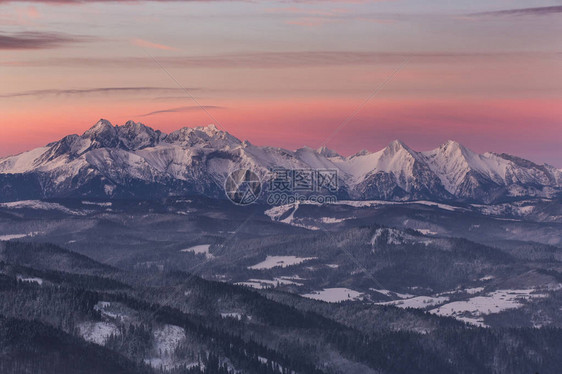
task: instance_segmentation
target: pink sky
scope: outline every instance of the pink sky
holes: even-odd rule
[[[168,132],[184,126],[206,125],[214,121],[189,97],[193,94],[231,134],[261,145],[274,145],[292,149],[305,145],[318,148],[329,137],[328,146],[345,155],[364,149],[378,150],[394,139],[401,139],[415,149],[431,149],[447,139],[454,139],[477,151],[506,152],[562,167],[562,73],[561,64],[562,7],[546,12],[540,8],[556,5],[549,1],[477,1],[453,6],[450,2],[437,1],[428,8],[413,0],[351,2],[318,1],[313,3],[243,2],[159,2],[64,4],[50,5],[43,2],[0,2],[0,157],[40,146],[71,133],[81,133],[103,117],[118,125],[131,119]],[[387,82],[333,138],[329,135],[382,85]]]

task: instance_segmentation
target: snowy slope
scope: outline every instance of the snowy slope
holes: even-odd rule
[[[340,169],[353,177],[356,182],[360,182],[369,176],[378,172],[391,173],[402,183],[401,187],[408,188],[408,183],[413,179],[413,167],[419,156],[405,144],[397,140],[389,144],[385,149],[374,153],[361,153],[346,159],[339,160],[336,162]]]
[[[489,203],[511,197],[550,197],[560,192],[562,185],[562,171],[548,165],[539,165],[514,156],[492,153],[478,154],[451,140],[434,150],[418,153],[400,141],[394,141],[381,151],[372,153],[364,151],[349,157],[344,157],[324,147],[317,150],[307,147],[291,151],[280,148],[255,146],[247,141],[242,141],[212,125],[206,127],[184,128],[167,134],[131,120],[122,126],[114,126],[103,118],[82,135],[69,135],[58,141],[21,154],[0,159],[0,190],[5,192],[0,198],[5,201],[51,197],[158,197],[196,193],[214,197],[223,197],[222,186],[227,174],[242,167],[254,170],[266,181],[272,168],[301,169],[337,169],[339,182],[338,197],[359,200],[371,199],[400,201],[415,200],[460,200]]]
[[[476,154],[455,141],[449,141],[436,149],[421,153],[432,171],[439,177],[446,190],[455,196],[468,198],[481,197],[484,201],[486,196],[493,198],[494,193],[503,192],[508,195],[513,196],[525,195],[530,196],[547,196],[549,191],[541,188],[547,186],[560,186],[559,171],[546,165],[540,166],[529,161],[506,155],[499,155],[494,153]]]

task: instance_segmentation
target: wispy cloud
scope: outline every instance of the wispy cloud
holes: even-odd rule
[[[28,3],[31,2],[35,3],[56,4],[82,4],[94,2],[114,2],[133,3],[153,1],[158,2],[200,2],[217,1],[221,0],[0,0],[0,4],[3,3],[13,3],[24,2]]]
[[[461,53],[439,52],[415,53],[340,51],[287,51],[283,52],[253,52],[237,54],[159,57],[158,61],[164,66],[168,67],[215,68],[279,68],[302,67],[331,66],[350,66],[393,63],[398,63],[407,58],[417,63],[453,63],[457,61],[510,60],[514,58],[529,59],[560,57],[560,53],[526,53],[522,52],[504,53],[485,53],[469,52]],[[73,58],[54,58],[30,61],[6,60],[0,62],[0,66],[18,66],[22,67],[43,66],[56,66],[89,67],[93,66],[139,68],[153,68],[155,63],[151,58],[146,57],[86,58],[77,57]]]
[[[145,114],[140,115],[140,117],[144,117],[165,113],[188,112],[198,111],[203,109],[208,110],[224,109],[224,107],[218,106],[214,106],[210,105],[212,106],[185,106],[173,108],[164,109],[150,112]]]
[[[184,2],[188,3],[191,2],[229,2],[240,1],[238,0],[0,0],[0,4],[7,3],[28,3],[49,4],[53,4],[57,5],[66,4],[74,5],[79,4],[84,4],[96,2],[99,3],[130,3],[132,4],[146,2],[175,2],[179,3]],[[344,2],[355,3],[359,2],[361,1],[338,0],[318,0],[314,2],[337,2],[346,3]],[[301,0],[290,0],[288,1],[301,2]],[[368,2],[369,0],[363,1]],[[377,0],[370,0],[375,1]]]
[[[303,26],[312,27],[320,26],[329,23],[338,22],[338,20],[330,17],[298,17],[300,18],[292,19],[287,21],[287,24]]]
[[[292,6],[290,7],[281,7],[268,9],[268,12],[278,14],[290,15],[291,18],[286,21],[287,24],[311,27],[320,26],[329,23],[337,22],[340,15],[349,11],[345,9],[311,9]]]
[[[295,14],[313,16],[331,16],[343,13],[348,13],[350,10],[341,8],[325,9],[319,9],[301,8],[292,6],[290,7],[282,7],[270,8],[266,10],[268,13],[287,14]]]
[[[495,11],[476,13],[469,14],[472,16],[516,16],[535,15],[539,16],[543,15],[547,15],[559,13],[562,13],[562,6],[550,6],[546,7],[522,8],[510,9]]]
[[[156,87],[100,87],[98,88],[76,89],[58,89],[36,90],[18,92],[0,95],[0,98],[32,97],[69,95],[87,95],[106,94],[129,93],[137,94],[141,93],[164,92],[176,92],[180,90],[178,88]],[[189,91],[195,91],[200,89],[194,88],[190,88]]]
[[[88,40],[88,38],[77,36],[72,36],[64,34],[39,32],[18,32],[20,33],[4,34],[0,34],[0,50],[13,50],[40,49],[55,48],[66,44]]]
[[[93,2],[114,2],[133,3],[153,1],[156,2],[217,2],[221,1],[225,2],[237,0],[0,0],[0,4],[3,3],[30,2],[52,4],[83,4]],[[388,1],[391,0],[289,0],[290,2],[301,3],[352,3],[352,4],[373,2]]]
[[[139,46],[145,48],[157,49],[164,50],[177,50],[179,49],[169,46],[155,43],[141,39],[134,39],[130,42],[134,45]]]
[[[285,24],[297,25],[311,27],[320,26],[330,23],[350,21],[363,21],[388,24],[397,22],[395,19],[380,18],[380,15],[374,15],[356,14],[349,9],[340,7],[324,8],[314,8],[294,6],[267,8],[266,13],[277,15],[286,18]]]
[[[15,9],[15,13],[17,17],[17,24],[22,25],[29,25],[33,24],[42,17],[42,15],[35,6],[29,6],[25,7],[19,7]]]

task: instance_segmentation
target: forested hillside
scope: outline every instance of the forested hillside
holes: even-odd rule
[[[230,284],[202,279],[184,272],[120,271],[67,251],[53,249],[50,245],[12,243],[3,243],[5,252],[19,248],[25,253],[26,248],[58,258],[62,269],[57,270],[54,262],[32,263],[24,256],[4,256],[0,268],[0,350],[1,373],[200,373],[224,373],[238,371],[249,373],[421,373],[514,373],[555,372],[562,364],[562,330],[555,328],[481,328],[468,326],[456,320],[392,306],[348,302],[333,304],[312,300],[270,289],[261,292]],[[78,258],[87,265],[70,273],[65,264]],[[96,268],[96,275],[89,274]]]

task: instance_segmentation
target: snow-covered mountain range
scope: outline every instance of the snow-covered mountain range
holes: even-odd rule
[[[184,128],[167,134],[131,120],[122,126],[114,126],[108,121],[102,119],[82,135],[69,135],[58,141],[21,154],[0,159],[0,201],[59,197],[138,198],[151,198],[200,194],[212,197],[224,197],[223,183],[230,171],[248,167],[267,179],[270,168],[303,169],[319,168],[337,170],[339,182],[338,196],[353,199],[410,200],[414,199],[468,201],[486,203],[517,198],[556,196],[562,189],[562,171],[550,165],[540,165],[511,155],[491,153],[478,154],[453,141],[449,141],[434,150],[423,152],[416,152],[400,141],[394,141],[382,150],[372,153],[365,151],[346,157],[324,147],[316,150],[306,147],[291,151],[280,148],[255,146],[247,141],[242,141],[212,125],[206,127]]]

